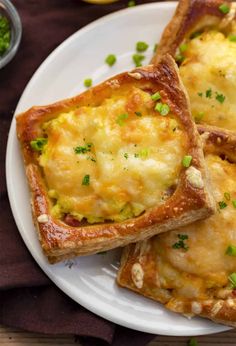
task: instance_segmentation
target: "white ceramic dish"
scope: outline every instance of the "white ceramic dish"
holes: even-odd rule
[[[95,313],[109,320],[129,328],[156,334],[171,335],[192,335],[209,334],[226,330],[230,328],[198,318],[188,319],[168,311],[159,304],[129,291],[118,287],[115,282],[116,273],[119,263],[119,250],[112,251],[104,255],[98,255],[81,258],[65,263],[50,266],[42,253],[32,221],[29,199],[30,199],[21,156],[16,136],[15,123],[13,119],[8,142],[6,163],[8,191],[13,214],[19,230],[28,248],[39,265],[55,284],[78,303]],[[119,72],[133,68],[132,55],[135,50],[135,43],[141,39],[151,44],[146,55],[146,64],[152,55],[154,43],[158,41],[163,29],[173,14],[176,4],[169,2],[143,5],[119,11],[102,18],[75,33],[56,49],[44,62],[30,80],[17,106],[16,114],[25,110],[33,105],[43,105],[73,95],[83,90],[83,80],[88,77],[92,78],[95,84]],[[117,54],[117,63],[111,68],[104,63],[104,58],[111,53]]]

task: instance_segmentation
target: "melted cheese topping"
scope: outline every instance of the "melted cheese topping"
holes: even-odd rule
[[[165,194],[169,187],[177,184],[178,177],[181,167],[181,161],[185,153],[187,140],[186,136],[171,113],[164,117],[154,110],[156,102],[152,101],[150,94],[134,87],[132,91],[128,88],[116,91],[112,97],[104,100],[102,104],[96,107],[84,106],[63,114],[45,124],[44,129],[48,137],[48,142],[40,158],[40,163],[43,168],[49,190],[49,194],[56,202],[52,211],[56,217],[62,217],[67,212],[79,220],[86,218],[90,223],[108,220],[120,221],[138,215],[147,209],[160,204],[165,200]]]
[[[161,287],[168,289],[173,289],[172,296],[187,299],[206,299],[213,294],[213,291],[228,285],[228,275],[236,271],[236,257],[224,254],[230,244],[236,246],[236,210],[231,201],[236,199],[235,183],[236,179],[236,165],[223,160],[217,156],[213,155],[207,155],[206,160],[211,175],[213,186],[212,191],[217,202],[225,201],[228,206],[223,209],[219,208],[216,214],[204,221],[199,221],[174,231],[159,236],[154,239],[154,245],[157,255],[158,271],[160,275]],[[172,246],[180,240],[177,234],[187,235],[188,239],[183,240],[189,250],[172,248]],[[230,193],[230,201],[226,200],[224,196],[225,192]]]
[[[235,95],[236,81],[236,42],[232,42],[222,33],[215,31],[209,31],[187,42],[187,50],[183,53],[186,58],[180,67],[180,74],[190,97],[192,113],[195,118],[198,122],[232,130],[236,130],[236,99]],[[217,95],[223,95],[225,98],[222,103],[216,99]],[[206,97],[207,90],[212,90],[208,93],[208,97]],[[218,100],[223,99],[220,96]]]

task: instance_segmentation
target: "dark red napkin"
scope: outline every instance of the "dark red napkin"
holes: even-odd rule
[[[55,286],[40,269],[31,256],[20,237],[11,212],[7,195],[5,179],[5,155],[8,133],[13,113],[20,96],[33,73],[50,52],[69,36],[80,28],[92,21],[104,15],[126,7],[128,0],[108,5],[91,5],[78,0],[14,0],[13,2],[20,14],[23,26],[23,36],[19,51],[13,61],[0,71],[0,177],[0,296],[0,324],[21,328],[31,331],[56,334],[69,333],[78,335],[78,340],[85,345],[114,345],[118,346],[133,345],[138,346],[145,345],[155,336],[134,331],[118,326],[99,317],[88,311],[70,299]],[[137,1],[137,3],[144,3],[149,1]]]

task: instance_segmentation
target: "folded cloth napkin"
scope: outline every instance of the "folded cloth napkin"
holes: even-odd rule
[[[14,0],[13,2],[20,14],[23,26],[23,35],[20,48],[14,59],[4,68],[0,72],[0,88],[1,92],[0,109],[1,124],[0,131],[0,214],[0,324],[22,328],[29,331],[58,334],[70,333],[78,335],[78,340],[84,345],[130,345],[145,345],[155,336],[131,330],[116,325],[99,317],[88,311],[62,293],[47,277],[36,264],[24,244],[19,234],[10,209],[5,182],[4,167],[7,138],[12,116],[18,100],[24,88],[35,70],[54,48],[70,35],[88,23],[106,14],[127,7],[127,0],[104,6],[92,5],[76,0]],[[139,1],[143,3],[149,1]]]

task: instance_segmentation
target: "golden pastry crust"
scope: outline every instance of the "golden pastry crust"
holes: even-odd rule
[[[43,250],[51,264],[75,256],[92,254],[121,246],[144,239],[158,233],[207,217],[213,213],[215,206],[213,199],[208,191],[208,184],[202,150],[201,141],[189,112],[189,104],[184,90],[178,75],[177,69],[173,60],[170,56],[166,56],[156,67],[151,66],[136,69],[130,73],[123,73],[73,98],[61,101],[51,105],[40,107],[33,107],[24,113],[17,116],[17,133],[21,146],[28,180],[31,191],[33,216]],[[173,194],[163,205],[152,208],[137,217],[120,222],[107,222],[93,225],[87,224],[76,227],[70,226],[60,219],[53,217],[51,212],[52,202],[48,195],[48,188],[45,181],[42,168],[39,164],[38,159],[39,154],[31,149],[30,142],[36,138],[43,136],[42,124],[57,117],[61,113],[89,104],[97,105],[106,98],[111,96],[114,91],[126,84],[149,89],[153,94],[157,90],[161,90],[165,102],[169,104],[171,110],[177,117],[188,137],[187,153],[192,156],[192,165],[201,176],[202,186],[193,186],[186,177],[186,169],[182,166],[177,188]]]
[[[167,257],[162,257],[162,252],[157,252],[156,240],[160,239],[162,235],[135,244],[131,244],[124,249],[118,274],[117,281],[120,286],[125,287],[164,304],[168,309],[190,317],[196,315],[204,317],[216,322],[236,327],[236,290],[231,287],[227,278],[222,271],[229,266],[231,272],[236,270],[235,257],[228,256],[225,251],[229,240],[233,241],[234,227],[229,225],[233,215],[225,216],[228,207],[205,221],[198,221],[194,224],[184,228],[172,231],[164,235],[168,239],[158,243],[162,248],[163,253],[169,253]],[[220,130],[214,127],[200,126],[198,128],[204,142],[205,155],[215,155],[228,162],[231,167],[236,163],[236,136],[234,132]],[[219,261],[223,265],[217,270],[209,265],[207,256],[197,251],[202,248],[211,255],[215,245],[214,241],[222,243],[219,251],[217,250],[216,258],[210,258],[210,264]],[[188,234],[187,241],[190,247],[185,251],[173,247],[174,236],[184,233]],[[185,271],[179,266],[179,262],[186,256]],[[230,230],[225,229],[225,233],[231,232],[225,243],[223,228],[228,226]],[[200,257],[193,257],[191,253],[191,244],[196,247],[195,255]],[[203,272],[207,266],[211,268],[212,272]],[[216,286],[208,282],[218,280]],[[206,230],[214,225],[208,235]],[[232,202],[228,200],[229,192],[226,201],[228,205]],[[164,281],[171,276],[173,281]],[[236,180],[231,176],[231,183]],[[191,270],[193,263],[195,269]],[[218,216],[222,211],[222,217]],[[168,273],[167,277],[162,275]],[[190,297],[195,294],[195,298]]]
[[[213,0],[180,0],[174,15],[170,22],[165,29],[163,33],[157,50],[150,63],[157,64],[162,57],[164,55],[168,53],[175,57],[178,48],[184,39],[190,37],[192,33],[199,31],[209,26],[217,27],[224,20],[226,26],[228,18],[231,21],[235,15],[235,11],[233,12],[234,16],[232,18],[232,12],[229,14],[225,14],[219,10],[219,6],[225,4],[233,7],[231,1]]]
[[[216,126],[220,128],[236,131],[236,119],[235,114],[236,104],[234,94],[236,83],[235,75],[236,71],[235,63],[236,55],[236,2],[217,0],[180,0],[176,12],[164,31],[155,55],[152,60],[155,65],[164,54],[168,53],[172,55],[178,63],[180,76],[189,96],[192,115],[196,123],[212,126]]]

